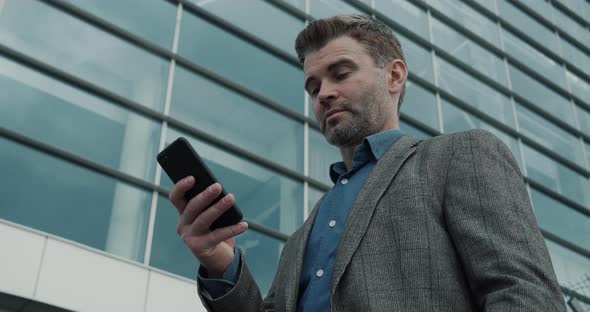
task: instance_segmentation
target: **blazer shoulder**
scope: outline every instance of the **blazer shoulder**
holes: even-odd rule
[[[489,131],[482,129],[473,129],[465,131],[445,134],[428,139],[421,142],[422,145],[428,146],[432,148],[443,148],[447,149],[450,147],[454,149],[453,146],[461,145],[466,142],[472,141],[476,141],[480,143],[487,144],[495,144],[502,141]]]

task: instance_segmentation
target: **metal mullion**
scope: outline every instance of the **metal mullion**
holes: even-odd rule
[[[280,9],[290,15],[304,22],[307,21],[311,21],[315,20],[315,18],[290,4],[284,1],[280,0],[263,0],[266,2]]]
[[[525,181],[532,187],[559,202],[588,217],[590,217],[590,210],[589,208],[575,202],[561,194],[560,194],[537,182],[533,179],[529,177],[524,177]]]
[[[213,14],[191,2],[184,0],[166,0],[172,2],[179,2],[183,4],[185,10],[190,12],[196,15],[210,23],[232,34],[278,58],[295,67],[301,69],[302,67],[297,58],[288,53],[257,37]]]
[[[544,17],[523,3],[518,0],[505,0],[507,1],[540,24],[549,29],[553,31],[557,32],[560,37],[563,37],[571,43],[590,56],[590,49],[585,45],[570,35],[555,24]]]
[[[486,76],[462,61],[458,59],[441,48],[414,35],[410,35],[411,39],[418,38],[422,41],[424,46],[435,51],[437,55],[442,55],[444,59],[473,76],[485,84],[509,97],[512,96],[527,107],[563,128],[565,130],[577,136],[583,137],[586,141],[590,142],[590,136],[561,120],[507,88]],[[537,73],[522,63],[481,38],[450,19],[440,12],[419,0],[415,0],[418,4],[421,3],[429,9],[434,16],[440,16],[444,23],[453,23],[452,27],[457,27],[464,35],[480,44],[480,43],[500,57],[504,58],[513,65],[541,83],[552,89],[562,96],[568,99],[573,99],[580,106],[590,110],[590,105],[553,83],[543,76]],[[364,8],[366,13],[373,13],[381,20],[387,24],[396,28],[399,27],[405,28],[387,17],[378,12],[374,12],[364,4],[358,2],[358,0],[342,0],[348,3],[358,7],[359,9]]]
[[[574,20],[586,27],[590,27],[590,21],[587,20],[582,17],[568,7],[563,4],[559,1],[551,0],[550,3],[564,13]]]
[[[179,55],[152,43],[113,24],[62,0],[40,0],[69,14],[135,45],[140,48],[160,57],[167,59],[173,59],[179,64],[189,68],[195,72],[227,88],[251,99],[266,107],[287,117],[302,122],[309,121],[302,115],[292,111],[277,103],[254,92],[240,85],[210,71]],[[207,14],[221,23],[227,24],[226,22],[197,7],[198,11],[204,14]],[[297,62],[298,68],[302,68],[295,57],[288,55],[291,60]],[[176,3],[181,0],[166,0],[172,3]],[[313,120],[310,120],[313,127],[318,127]]]
[[[295,180],[306,181],[319,188],[323,188],[323,184],[316,180],[306,177],[295,171],[265,159],[259,156],[197,129],[175,118],[171,117],[127,99],[72,75],[22,54],[0,44],[0,53],[5,55],[17,62],[42,73],[66,83],[74,86],[84,91],[97,96],[114,104],[130,110],[143,116],[158,122],[166,122],[173,127],[181,130],[213,145],[225,150],[236,154],[241,157],[258,164],[268,169],[278,172]]]
[[[102,175],[148,191],[154,191],[159,193],[162,195],[167,195],[167,190],[159,186],[128,174],[90,160],[81,157],[73,153],[18,133],[3,127],[0,127],[0,137],[4,137],[4,138],[37,151],[54,157]]]
[[[586,80],[590,83],[590,76],[581,69],[545,47],[534,40],[528,35],[510,23],[502,17],[488,10],[480,4],[472,0],[460,0],[464,3],[492,20],[500,23],[502,27],[512,33],[521,40],[527,43],[558,63],[566,65],[570,70]],[[423,1],[421,0],[413,0],[416,1]]]
[[[590,261],[590,250],[588,250],[562,238],[555,234],[543,229],[540,229],[544,237],[561,246],[567,249],[576,253],[581,256],[586,258]]]
[[[590,297],[585,296],[575,291],[568,288],[569,287],[561,286],[560,284],[561,290],[561,291],[566,295],[574,298],[582,302],[590,305]],[[578,311],[573,311],[576,312]]]

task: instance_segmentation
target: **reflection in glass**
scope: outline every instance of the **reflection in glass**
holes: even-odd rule
[[[175,71],[174,89],[171,102],[170,115],[184,122],[221,139],[297,171],[303,171],[303,125],[298,122],[277,113],[251,100],[222,87],[181,67],[177,67]]]
[[[0,138],[0,171],[3,175],[0,179],[0,218],[81,243],[128,259],[141,262],[143,260],[151,199],[152,194],[104,176],[9,141]]]
[[[560,10],[558,9],[553,10],[554,18],[555,19],[554,24],[558,27],[564,32],[567,33],[574,38],[579,42],[585,45],[590,48],[590,31],[589,31],[576,21],[572,19]]]
[[[532,39],[544,46],[550,47],[553,52],[561,56],[558,39],[556,34],[513,5],[506,0],[498,0],[499,15],[504,18],[517,28],[527,34]]]
[[[461,99],[466,103],[476,108],[506,125],[514,128],[515,124],[512,106],[510,99],[449,63],[440,58],[436,58],[436,67],[439,74],[439,86],[455,96]]]
[[[570,124],[574,124],[573,108],[570,102],[566,99],[544,85],[524,73],[510,64],[509,69],[513,89],[515,93],[523,97],[544,110]]]
[[[400,42],[403,50],[407,65],[408,71],[430,82],[434,83],[433,69],[432,60],[432,56],[429,50],[426,49],[394,31]]]
[[[400,121],[400,129],[406,134],[414,137],[420,139],[428,139],[432,137],[433,136],[426,132],[403,121]]]
[[[246,219],[284,233],[290,234],[296,230],[303,221],[303,183],[295,181],[263,168],[257,165],[207,144],[189,137],[185,134],[169,129],[166,140],[167,145],[180,136],[186,137],[228,193],[234,194],[237,204],[243,212]],[[164,173],[160,184],[167,189],[172,189],[172,183]]]
[[[578,106],[574,106],[577,113],[578,119],[580,123],[580,128],[583,132],[588,133],[590,133],[590,112]]]
[[[472,67],[504,86],[507,86],[506,72],[503,60],[477,44],[437,19],[432,19],[433,40],[437,45],[466,64]]]
[[[264,1],[238,1],[226,0],[206,1],[190,0],[195,4],[201,6],[205,9],[231,23],[268,42],[277,46],[286,52],[295,55],[294,46],[295,39],[298,33],[302,30],[304,25],[302,21],[288,14],[276,7]]]
[[[309,173],[310,177],[320,181],[330,186],[333,185],[329,175],[329,169],[332,164],[341,160],[341,155],[338,148],[329,144],[321,133],[315,130],[311,129],[309,131]]]
[[[549,240],[545,240],[551,257],[552,263],[560,285],[564,286],[570,289],[575,289],[579,293],[586,296],[590,296],[590,289],[586,288],[582,289],[579,285],[590,278],[590,259],[576,253]]]
[[[167,198],[159,196],[150,259],[150,265],[157,268],[185,277],[191,280],[195,280],[198,272],[199,263],[177,234],[176,229],[179,218],[177,210]],[[241,249],[248,267],[257,282],[263,296],[268,292],[276,271],[282,247],[281,242],[249,229],[248,231],[236,238],[236,246]]]
[[[543,229],[583,248],[590,250],[590,218],[578,212],[556,200],[531,187],[531,194],[532,202],[539,225]]]
[[[435,95],[429,91],[410,81],[406,81],[406,94],[401,107],[401,112],[435,129],[439,129],[438,112]]]
[[[590,57],[585,53],[564,39],[560,39],[561,47],[563,51],[563,58],[570,63],[577,67],[581,70],[587,73],[590,73]]]
[[[285,62],[258,48],[193,15],[185,10],[182,19],[179,46],[179,54],[184,56],[224,77],[248,88],[255,92],[276,102],[294,111],[303,114],[304,110],[303,83],[303,73],[301,69]]]
[[[317,0],[313,1],[309,1],[309,7],[310,13],[313,17],[318,18],[324,18],[333,16],[337,15],[350,14],[357,14],[362,13],[357,8],[339,0]]]
[[[490,125],[476,117],[456,107],[450,103],[443,100],[442,103],[443,127],[445,133],[449,133],[465,131],[478,128],[487,130],[496,136],[506,144],[511,151],[520,168],[523,168],[520,155],[520,149],[518,148],[518,144],[515,138]]]
[[[583,167],[585,163],[583,155],[583,148],[581,143],[577,137],[575,137],[561,128],[551,123],[547,120],[517,103],[517,115],[521,132],[547,148],[574,162]]]
[[[155,43],[167,49],[172,49],[172,45],[176,21],[177,10],[177,6],[166,1],[156,0],[135,0],[115,1],[93,0],[74,0],[73,4],[114,24],[128,31]]]
[[[560,64],[554,61],[541,52],[521,40],[507,31],[503,31],[505,48],[506,52],[527,66],[563,88],[566,88],[564,68]]]
[[[309,214],[310,216],[312,211],[318,203],[318,202],[326,192],[315,189],[316,188],[309,187],[308,198],[308,204]]]
[[[462,25],[469,30],[479,35],[483,39],[499,48],[501,48],[499,28],[497,24],[489,19],[460,0],[427,0],[428,3],[438,10],[453,20]],[[481,4],[483,2],[491,6],[489,9],[494,12],[493,6],[496,6],[492,1],[487,0],[483,1],[477,1]]]
[[[528,177],[537,182],[581,205],[585,205],[586,207],[590,207],[590,187],[588,179],[587,179],[576,172],[558,163],[530,147],[523,144],[523,149],[526,161]]]
[[[165,94],[165,84],[168,74],[168,62],[117,38],[39,1],[29,1],[7,0],[0,14],[0,42],[25,54],[98,85],[153,109],[162,110]]]
[[[3,92],[2,97],[4,104],[0,105],[0,125],[29,137],[39,140],[93,161],[146,180],[153,179],[155,168],[154,156],[157,152],[160,133],[160,126],[155,122],[125,110],[108,102],[52,79],[28,68],[0,57],[0,88]]]
[[[567,80],[571,88],[572,93],[585,102],[585,103],[590,105],[590,82],[587,81],[570,72],[571,71],[566,71]]]
[[[375,9],[396,22],[411,30],[416,34],[427,40],[429,39],[428,21],[426,12],[415,5],[408,1],[375,0]]]

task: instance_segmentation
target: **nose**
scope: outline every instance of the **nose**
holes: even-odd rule
[[[326,81],[322,83],[318,94],[318,101],[322,104],[328,104],[332,101],[336,99],[338,95],[338,93],[337,89],[334,84],[331,83]]]

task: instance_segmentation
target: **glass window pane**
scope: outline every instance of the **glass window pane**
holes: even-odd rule
[[[505,48],[506,52],[533,70],[537,72],[563,88],[566,88],[564,68],[558,63],[549,58],[544,54],[522,41],[507,31],[503,31]]]
[[[260,94],[296,112],[303,114],[304,108],[303,73],[301,69],[276,58],[270,54],[212,25],[184,10],[179,46],[179,54],[185,56],[200,65],[208,68],[219,74]]]
[[[376,0],[375,1],[375,9],[386,16],[407,28],[412,30],[416,34],[429,41],[429,35],[427,15],[425,11],[413,4],[407,1]]]
[[[484,129],[491,132],[506,144],[511,151],[520,168],[522,167],[520,152],[516,139],[509,135],[488,124],[480,119],[462,110],[448,102],[443,100],[442,103],[442,109],[444,132],[449,133],[459,132],[477,128]]]
[[[501,47],[499,29],[496,23],[486,18],[485,16],[473,9],[468,5],[460,0],[427,0],[428,3],[438,10],[439,10],[447,16],[476,34],[478,34],[481,38],[498,47]],[[485,0],[492,6],[494,6],[494,2]],[[493,7],[488,8],[494,11]],[[477,1],[481,4],[482,1]]]
[[[167,49],[172,49],[173,39],[176,21],[177,10],[177,6],[165,1],[157,0],[137,0],[115,1],[93,0],[76,0],[71,3],[116,25],[124,29],[140,36]]]
[[[340,0],[317,0],[313,1],[309,1],[309,7],[310,13],[313,17],[318,18],[324,18],[333,16],[337,15],[348,14],[357,14],[362,12],[350,5]]]
[[[509,69],[513,89],[515,93],[523,97],[548,112],[570,124],[575,124],[572,105],[568,100],[542,84],[511,65],[510,64]]]
[[[571,89],[571,92],[586,103],[590,105],[590,83],[574,74],[569,71],[566,71],[566,76]]]
[[[588,191],[590,184],[587,179],[576,172],[558,163],[523,143],[523,149],[526,161],[528,177],[541,184],[579,204],[590,207],[590,194]]]
[[[588,22],[588,16],[590,16],[590,5],[587,1],[583,0],[556,0],[559,2],[563,4],[571,10],[576,13],[581,17],[585,17]]]
[[[531,196],[532,202],[539,225],[543,229],[583,248],[590,250],[590,218],[578,212],[543,193],[531,187]]]
[[[555,25],[560,28],[563,32],[567,33],[574,38],[579,42],[586,45],[588,47],[590,47],[590,31],[582,26],[576,21],[572,19],[560,10],[556,8],[552,11],[554,12]]]
[[[396,37],[397,36],[401,44],[404,54],[407,63],[408,71],[430,82],[434,83],[433,73],[432,56],[430,51],[417,44],[403,36],[396,33]]]
[[[490,52],[484,49],[445,24],[436,19],[432,19],[433,41],[447,52],[451,54],[467,64],[473,67],[488,77],[505,86],[507,86],[506,72],[503,60]]]
[[[298,33],[303,29],[304,22],[284,12],[278,8],[264,1],[237,1],[227,0],[205,1],[190,0],[195,4],[203,7],[203,8],[233,24],[251,33],[293,55],[296,55],[294,48],[295,39]]]
[[[590,168],[590,143],[589,145],[586,141],[585,144],[586,150],[587,166],[586,168]]]
[[[578,288],[581,283],[588,279],[590,272],[590,259],[576,253],[549,240],[545,240],[551,257],[552,263],[558,280],[560,284],[569,288],[578,285]],[[578,289],[577,292],[586,296],[590,296],[590,289]]]
[[[527,34],[531,38],[544,46],[551,47],[551,50],[561,56],[561,52],[559,48],[559,43],[556,34],[510,3],[506,0],[498,0],[498,7],[500,15],[517,28]]]
[[[486,9],[494,13],[496,13],[496,0],[473,0],[482,6]]]
[[[303,125],[242,96],[220,86],[181,67],[177,67],[175,71],[174,90],[171,102],[170,115],[184,122],[226,141],[297,171],[303,171]]]
[[[569,133],[521,105],[517,103],[517,115],[521,132],[547,148],[557,153],[571,161],[576,163],[584,168],[585,162],[583,155],[583,148],[578,138],[573,136]]]
[[[553,13],[555,10],[551,4],[545,0],[520,0],[523,4],[533,11],[540,15],[547,20],[551,22],[553,22]]]
[[[4,4],[0,17],[0,40],[6,45],[41,61],[50,64],[90,82],[95,83],[120,95],[157,110],[162,110],[169,67],[168,62],[66,14],[38,1],[28,1],[8,0]]]
[[[145,244],[152,194],[147,192],[31,149],[0,138],[0,170],[3,174],[0,180],[0,218],[5,219],[90,246],[122,257],[141,262],[144,256]]]
[[[199,263],[177,234],[176,229],[178,222],[178,214],[176,209],[167,198],[159,196],[158,202],[150,260],[150,265],[157,268],[185,277],[191,280],[195,280],[198,272]],[[245,260],[257,283],[263,295],[268,291],[277,268],[282,246],[281,242],[251,230],[249,230],[236,238],[236,246],[242,250]]]
[[[410,81],[406,81],[406,94],[401,107],[401,112],[435,129],[439,129],[438,112],[436,98],[434,94],[429,91]]]
[[[590,56],[576,47],[571,44],[567,40],[561,39],[561,46],[563,50],[563,58],[571,64],[575,66],[579,69],[587,73],[590,73]]]
[[[287,234],[294,232],[303,223],[303,183],[292,180],[239,157],[192,138],[187,135],[170,128],[167,134],[166,143],[169,144],[180,136],[186,137],[228,193],[234,194],[237,205],[242,211],[246,219]],[[173,184],[165,174],[160,183],[164,188],[171,189]]]
[[[510,99],[497,91],[486,85],[440,58],[437,58],[436,64],[439,75],[439,86],[455,96],[461,99],[468,104],[473,106],[490,116],[511,127],[515,127],[514,116]]]
[[[130,112],[103,100],[41,74],[21,65],[0,57],[0,90],[2,90],[2,104],[0,104],[0,125],[24,135],[73,153],[82,157],[146,180],[153,180],[155,169],[154,157],[157,153],[161,128],[158,123]]]
[[[418,128],[413,126],[406,122],[402,121],[400,121],[400,127],[402,131],[406,134],[414,137],[420,139],[428,139],[432,137],[430,134]]]
[[[577,113],[579,122],[580,122],[580,127],[582,131],[588,134],[590,134],[590,112],[578,106],[574,106]]]
[[[339,149],[334,146],[329,144],[321,133],[313,129],[309,129],[309,173],[310,177],[325,183],[330,186],[333,185],[329,175],[329,169],[331,164],[342,160]]]

